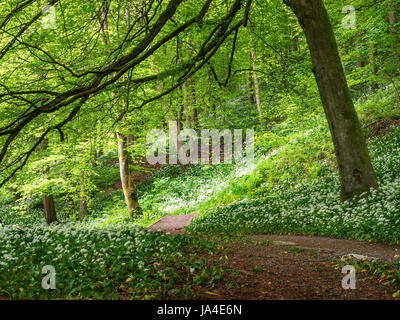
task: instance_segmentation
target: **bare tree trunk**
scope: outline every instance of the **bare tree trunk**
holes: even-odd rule
[[[390,36],[391,34],[393,38],[392,43],[393,54],[397,64],[399,64],[400,63],[400,59],[398,49],[398,42],[397,38],[398,36],[395,29],[396,19],[396,15],[395,6],[393,3],[393,1],[389,1],[388,6],[389,11],[388,14],[389,26],[390,24],[389,30]]]
[[[179,109],[178,113],[178,117],[177,122],[178,120],[178,126],[177,126],[179,131],[183,130],[183,121],[184,109],[184,105],[183,103]],[[183,87],[181,87],[181,90],[183,94]]]
[[[192,127],[191,122],[191,120],[189,108],[189,103],[190,99],[189,98],[189,94],[188,83],[186,82],[182,84],[183,92],[183,98],[184,102],[183,103],[184,107],[183,109],[185,118],[185,122],[186,126],[190,128]]]
[[[91,179],[91,176],[86,174],[92,170],[87,167],[92,166],[93,169],[96,165],[96,152],[92,152],[92,145],[90,141],[87,141],[87,145],[82,151],[82,153],[88,153],[89,157],[87,163],[85,162],[81,171],[80,186],[80,202],[78,214],[78,219],[82,219],[90,214],[89,205],[90,201],[91,193],[88,189],[88,179]]]
[[[292,35],[292,51],[295,52],[299,51],[299,49],[298,45],[299,39],[297,35]]]
[[[45,219],[47,224],[50,224],[58,221],[56,214],[54,200],[53,196],[44,192],[43,193],[43,204]]]
[[[259,81],[258,76],[256,70],[257,70],[256,63],[256,57],[254,49],[251,44],[250,54],[253,72],[252,73],[254,85],[254,89],[255,99],[259,116],[260,117],[260,121],[262,121],[263,117],[262,112],[261,102],[259,86]],[[250,42],[252,42],[252,37],[250,34]]]
[[[254,84],[252,74],[252,72],[249,72],[248,77],[248,99],[250,104],[255,104],[254,88]],[[252,69],[252,66],[250,66],[250,69]]]
[[[335,149],[339,170],[341,186],[341,199],[345,200],[369,190],[371,187],[378,188],[376,176],[372,166],[359,120],[355,110],[339,55],[337,45],[327,12],[321,0],[283,0],[291,8],[297,17],[305,33],[312,59],[314,75],[316,79],[325,113],[328,121]]]
[[[372,67],[372,72],[375,77],[374,77],[372,81],[371,86],[373,89],[377,89],[378,87],[378,86],[376,82],[376,77],[378,73],[378,67],[376,61],[376,45],[373,43],[371,43],[370,46],[369,58],[371,67]]]
[[[108,22],[108,10],[109,8],[107,4],[107,1],[102,1],[100,8],[97,9],[97,17],[99,25],[99,30],[102,40],[101,40],[103,44],[109,44]]]
[[[129,165],[132,161],[128,151],[127,152],[128,142],[128,136],[124,135],[117,132],[116,134],[118,142],[118,152],[120,168],[120,175],[123,192],[130,216],[133,217],[141,214],[142,210],[139,204],[138,199],[136,187],[133,178]]]
[[[42,198],[44,213],[46,223],[49,224],[58,221],[56,214],[53,195],[49,194],[48,192],[44,191],[42,194]],[[48,147],[48,140],[47,138],[43,140],[43,141],[39,147],[39,151],[45,151]],[[49,167],[46,167],[43,173],[47,175],[49,171]]]
[[[366,65],[365,60],[362,54],[357,54],[356,60],[356,64],[357,68],[361,68],[365,66]],[[360,42],[359,38],[362,36],[357,32],[355,35],[355,42],[356,50],[360,50],[358,49],[360,46]]]
[[[194,77],[192,77],[182,85],[182,89],[183,87],[184,107],[185,121],[187,127],[195,129],[199,129],[198,112],[196,101],[196,95],[195,82]],[[193,52],[190,46],[186,49],[188,50],[190,59],[193,55]],[[182,55],[180,55],[180,59],[182,59]],[[179,48],[181,52],[182,48]]]
[[[13,187],[9,188],[9,191],[11,195],[12,199],[12,200],[14,203],[18,201],[20,198],[21,200],[21,194],[13,188],[11,188]]]
[[[74,212],[74,201],[72,196],[70,192],[67,192],[65,200],[66,200],[67,204],[67,215],[68,217],[72,215]]]
[[[193,78],[189,80],[190,98],[190,102],[191,116],[191,120],[192,128],[196,130],[197,129],[199,129],[198,114],[197,106],[196,101],[196,95],[194,79]]]
[[[86,198],[82,197],[80,199],[80,204],[79,208],[78,219],[83,219],[87,216],[89,215],[89,211],[87,203]]]
[[[80,196],[80,202],[78,215],[78,219],[82,219],[89,215],[89,211],[87,199],[88,196],[86,190],[84,179],[84,174],[82,174],[82,178],[80,189],[81,187]]]

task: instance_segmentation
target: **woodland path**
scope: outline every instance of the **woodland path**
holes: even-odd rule
[[[383,279],[363,273],[357,275],[357,281],[356,290],[344,290],[340,282],[344,276],[333,261],[346,255],[353,255],[359,260],[371,260],[378,259],[385,262],[392,262],[399,261],[400,245],[393,246],[384,244],[353,240],[336,239],[324,237],[288,235],[246,235],[232,238],[228,241],[218,240],[223,249],[228,261],[227,265],[231,271],[226,273],[223,280],[214,289],[200,288],[197,299],[255,299],[259,300],[280,299],[393,299],[392,294],[399,289],[386,284]],[[147,229],[174,234],[183,234],[185,228],[197,214],[177,216],[165,216]],[[208,258],[211,266],[222,262]],[[227,283],[234,283],[234,285],[227,287]]]

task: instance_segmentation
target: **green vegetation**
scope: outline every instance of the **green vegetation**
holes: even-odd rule
[[[2,256],[0,274],[0,297],[7,297],[13,299],[44,299],[59,298],[82,299],[116,299],[123,297],[134,299],[174,298],[187,298],[192,296],[194,292],[193,287],[201,285],[213,286],[214,282],[221,278],[221,268],[206,265],[204,258],[199,258],[199,253],[207,254],[211,251],[218,251],[213,243],[183,236],[170,236],[159,233],[146,232],[133,225],[97,229],[87,225],[64,224],[50,227],[39,226],[10,226],[0,229],[0,237],[5,240],[0,243],[0,252]],[[48,265],[56,266],[56,290],[45,291],[38,284],[42,278],[42,267]]]
[[[366,261],[360,261],[356,259],[352,258],[342,258],[334,261],[336,269],[342,269],[345,265],[350,265],[354,267],[356,272],[357,273],[367,277],[373,277],[377,278],[382,285],[387,286],[393,286],[398,287],[400,284],[400,263],[391,263],[385,262],[381,260],[376,260],[368,262]],[[400,297],[400,290],[393,292],[393,297]]]
[[[351,201],[339,202],[338,197],[339,183],[337,175],[328,171],[320,177],[312,178],[312,171],[304,181],[293,186],[288,180],[271,188],[261,185],[258,192],[264,193],[259,199],[244,199],[222,207],[208,210],[190,226],[190,230],[196,232],[290,233],[303,234],[310,234],[334,237],[399,243],[400,235],[400,181],[398,175],[400,168],[400,159],[398,155],[400,150],[400,129],[392,129],[384,138],[378,137],[371,139],[369,146],[370,152],[380,183],[380,188]],[[296,157],[286,162],[288,167],[297,164]],[[264,173],[270,178],[274,173],[274,169]],[[274,163],[271,159],[270,168],[274,168]],[[239,184],[238,188],[247,189]],[[277,162],[282,161],[280,156]],[[309,163],[313,160],[310,156]],[[309,149],[305,144],[305,149]]]
[[[347,1],[315,1],[303,4],[296,0],[184,0],[25,1],[9,0],[0,9],[0,299],[139,299],[190,298],[217,285],[223,276],[224,268],[213,262],[225,259],[217,243],[222,238],[237,239],[267,248],[271,242],[246,240],[246,234],[290,234],[323,236],[381,242],[392,245],[400,243],[400,108],[399,11],[398,0],[361,0],[354,4],[357,15],[356,26],[344,27],[342,22],[348,13],[342,11]],[[255,160],[246,158],[230,163],[150,164],[147,160],[151,130],[156,129],[168,134],[170,121],[176,122],[178,134],[189,128],[200,135],[201,130],[255,130]],[[146,231],[147,227],[166,215],[182,215],[198,213],[183,236]],[[52,265],[57,271],[57,289],[45,290],[41,287],[42,267]],[[313,24],[299,23],[306,11],[321,25],[320,33],[312,32]],[[187,139],[161,142],[167,146],[168,160],[172,158],[173,148],[186,143]],[[390,271],[390,281],[399,285],[398,278]],[[235,285],[230,280],[224,285],[229,289]],[[254,267],[260,274],[267,269]],[[296,254],[301,249],[288,249]]]

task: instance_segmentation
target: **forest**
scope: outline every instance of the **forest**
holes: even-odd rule
[[[400,0],[2,0],[0,10],[0,300],[295,300],[400,299]]]

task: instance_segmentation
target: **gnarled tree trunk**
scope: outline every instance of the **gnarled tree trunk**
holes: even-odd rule
[[[376,176],[372,166],[359,120],[355,110],[339,55],[337,45],[327,12],[321,0],[283,0],[288,5],[296,15],[305,33],[312,59],[313,69],[324,109],[329,125],[335,149],[339,170],[341,186],[341,199],[345,200],[370,189],[378,187]]]

